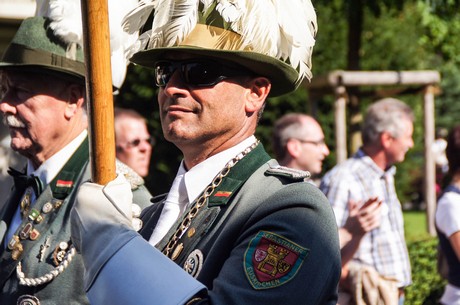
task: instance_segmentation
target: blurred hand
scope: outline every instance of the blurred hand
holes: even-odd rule
[[[380,221],[381,217],[380,213],[381,205],[382,201],[376,197],[371,197],[361,206],[360,201],[349,200],[348,205],[349,215],[344,227],[351,235],[358,236],[363,236],[368,232],[380,226]]]

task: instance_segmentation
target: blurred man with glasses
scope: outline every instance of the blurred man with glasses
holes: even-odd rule
[[[311,116],[299,113],[290,113],[285,115],[276,121],[274,126],[272,144],[276,157],[280,165],[296,169],[308,171],[311,175],[314,178],[321,174],[323,162],[330,152],[325,142],[324,132],[318,122]]]
[[[154,141],[147,128],[146,120],[138,113],[131,109],[124,109],[115,107],[114,112],[115,135],[116,147],[116,155],[117,159],[129,166],[142,177],[146,177],[149,173],[149,168]]]

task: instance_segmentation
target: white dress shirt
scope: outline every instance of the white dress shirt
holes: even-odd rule
[[[250,137],[236,145],[228,149],[210,157],[186,171],[183,160],[181,163],[177,174],[170,191],[165,201],[165,205],[163,209],[157,224],[148,242],[154,246],[165,236],[177,219],[186,209],[189,204],[194,202],[198,197],[230,160],[257,141],[254,135]]]

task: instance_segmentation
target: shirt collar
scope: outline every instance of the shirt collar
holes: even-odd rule
[[[32,164],[32,162],[28,159],[27,170],[27,175],[34,175],[40,178],[40,179],[44,185],[48,185],[52,181],[85,139],[87,136],[87,131],[86,129],[79,134],[79,135],[63,148],[51,157],[43,162],[35,171]]]
[[[365,164],[369,166],[369,168],[373,170],[379,177],[383,178],[386,176],[394,176],[396,172],[396,167],[393,165],[384,171],[375,163],[371,157],[370,157],[360,148],[356,153],[356,157],[360,158]]]
[[[224,167],[227,163],[229,161],[249,146],[256,142],[255,136],[251,136],[238,144],[228,149],[210,157],[204,161],[198,164],[185,173],[184,178],[189,203],[193,202],[202,192],[205,188]],[[185,172],[184,162],[182,160],[178,171],[178,175]]]

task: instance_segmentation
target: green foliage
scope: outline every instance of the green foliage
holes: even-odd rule
[[[412,271],[412,285],[407,288],[405,304],[412,305],[437,305],[438,301],[442,294],[446,283],[437,273],[437,251],[438,239],[429,235],[426,229],[426,212],[420,211],[406,211],[403,213],[406,241],[408,248]]]
[[[419,37],[422,35],[423,29],[419,27],[421,18],[414,7],[407,5],[403,11],[383,8],[380,17],[375,17],[369,13],[366,15],[362,37],[363,43],[361,53],[361,66],[363,70],[416,70],[426,68],[425,59],[431,56],[423,47],[419,45]]]
[[[284,114],[291,112],[309,112],[308,105],[306,102],[307,98],[307,93],[305,88],[301,88],[294,93],[284,95],[280,97],[270,98],[267,100],[263,115],[259,122],[259,126],[255,135],[264,143],[266,150],[270,153],[272,153],[271,143],[272,131],[272,127],[275,121]]]
[[[425,29],[419,40],[420,46],[427,50],[433,55],[428,67],[439,70],[442,76],[441,93],[436,100],[436,117],[437,127],[450,128],[457,124],[460,113],[460,105],[458,102],[460,95],[460,54],[458,51],[460,48],[460,42],[457,38],[460,34],[460,12],[458,9],[458,1],[451,1],[432,1],[431,5],[424,3],[419,3],[417,7],[421,17],[421,23]]]
[[[315,4],[318,18],[318,32],[312,60],[313,62],[313,76],[324,74],[332,70],[345,69],[346,65],[347,39],[347,26],[346,19],[343,12],[343,1],[335,1],[323,5],[323,1]]]
[[[442,91],[442,95],[437,98],[435,106],[436,116],[436,126],[450,129],[450,128],[458,124],[458,119],[460,116],[460,103],[458,102],[460,99],[460,66],[455,63],[450,63],[443,66],[441,72],[443,77],[441,85]]]
[[[437,271],[437,246],[438,242],[437,238],[431,238],[410,242],[408,243],[408,247],[411,263],[413,284],[406,289],[405,304],[416,305],[437,305],[442,294],[446,283],[439,275]]]
[[[407,242],[416,241],[421,239],[425,239],[430,237],[429,232],[428,234],[427,228],[426,211],[403,211],[404,222],[404,226],[405,236]]]

